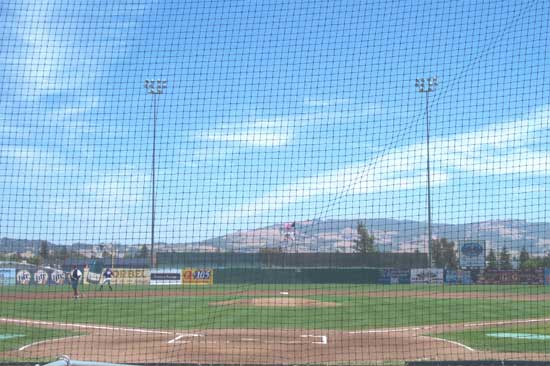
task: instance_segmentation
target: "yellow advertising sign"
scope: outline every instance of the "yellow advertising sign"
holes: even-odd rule
[[[187,268],[182,270],[182,283],[185,287],[185,285],[212,285],[214,280],[214,269],[203,269],[191,268]]]
[[[150,269],[127,269],[117,268],[113,269],[114,275],[113,273],[112,284],[149,284],[150,276]]]

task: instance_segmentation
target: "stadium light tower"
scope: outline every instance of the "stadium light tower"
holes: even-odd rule
[[[427,172],[427,200],[428,222],[428,261],[429,267],[432,267],[432,257],[431,253],[432,249],[432,224],[431,201],[431,186],[430,163],[430,138],[429,115],[429,93],[435,90],[438,84],[437,77],[430,77],[428,78],[422,78],[416,79],[415,85],[418,92],[425,93],[426,107],[426,148],[427,158],[426,162]]]
[[[157,117],[157,95],[161,95],[167,87],[167,80],[150,80],[146,79],[144,83],[147,93],[152,95],[153,117],[153,135],[152,158],[152,184],[151,207],[151,234],[150,263],[152,269],[155,265],[154,248],[155,218],[156,181],[156,169],[155,165],[156,155],[156,139]]]

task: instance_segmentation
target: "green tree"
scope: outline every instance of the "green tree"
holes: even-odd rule
[[[284,252],[282,247],[280,246],[278,247],[274,247],[270,248],[266,247],[262,248],[259,249],[259,253],[266,254],[278,253],[282,253]]]
[[[43,264],[44,262],[43,258],[42,257],[38,255],[39,256],[34,256],[27,259],[27,262],[30,264],[38,266]]]
[[[508,270],[512,269],[511,258],[510,260],[510,255],[506,247],[505,245],[500,253],[499,260],[499,268],[502,270]]]
[[[138,258],[148,258],[149,256],[149,249],[147,245],[145,244],[143,244],[140,249],[136,256]]]
[[[48,244],[48,242],[44,240],[43,239],[40,243],[39,254],[39,258],[40,256],[42,260],[41,262],[43,263],[49,260],[50,258],[50,250]]]
[[[522,265],[521,269],[534,269],[543,268],[545,267],[542,259],[538,258],[529,258],[529,259],[525,261]]]
[[[519,268],[522,269],[526,269],[527,267],[526,265],[530,258],[529,253],[527,252],[525,247],[523,247],[520,253],[519,258]]]
[[[458,267],[458,261],[455,249],[455,243],[444,238],[440,238],[431,241],[431,249],[432,261],[436,268],[457,269]]]
[[[67,247],[63,245],[64,246],[61,246],[58,252],[58,255],[61,260],[64,261],[68,258],[69,258],[69,253]]]
[[[62,265],[65,260],[69,257],[67,249],[65,246],[56,246],[51,249],[51,250],[49,254],[49,261],[51,264],[55,264]]]
[[[374,244],[374,236],[370,235],[364,224],[360,222],[357,226],[357,231],[359,238],[353,241],[356,245],[352,248],[357,253],[364,254],[378,252]]]
[[[486,260],[487,262],[486,269],[490,270],[494,270],[498,269],[498,264],[496,255],[493,249],[491,248],[487,256]]]
[[[23,261],[23,260],[22,256],[18,253],[13,253],[15,254],[11,254],[6,258],[10,261],[19,262]]]

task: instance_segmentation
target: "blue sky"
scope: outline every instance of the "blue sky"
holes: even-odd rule
[[[143,88],[143,79],[168,79],[168,91],[159,98],[157,146],[157,240],[172,243],[193,242],[229,233],[297,220],[385,218],[426,221],[426,155],[424,95],[415,91],[414,78],[437,75],[441,84],[430,96],[430,115],[433,221],[462,223],[509,218],[547,223],[550,106],[549,3],[542,1],[334,1],[138,1],[119,2],[5,1],[0,4],[0,141],[0,237],[46,239],[56,243],[90,242],[144,243],[150,239],[152,118],[152,99]]]

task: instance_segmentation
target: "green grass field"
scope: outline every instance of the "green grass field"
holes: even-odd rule
[[[433,324],[458,323],[485,320],[529,319],[550,316],[550,308],[536,301],[512,301],[505,299],[439,299],[407,297],[372,297],[348,295],[301,296],[304,298],[337,304],[333,307],[261,307],[246,305],[215,305],[216,302],[250,298],[260,296],[228,295],[220,295],[211,296],[194,296],[119,298],[84,298],[74,302],[68,298],[8,301],[1,303],[0,316],[5,317],[125,326],[144,328],[184,329],[191,328],[230,328],[235,327],[258,328],[291,328],[351,330]]]
[[[214,285],[216,286],[182,288],[178,286],[120,286],[115,289],[115,293],[133,292],[136,297],[118,297],[101,298],[85,297],[97,291],[97,286],[83,286],[84,298],[76,301],[70,300],[70,290],[67,286],[51,287],[0,287],[0,317],[67,322],[168,330],[244,328],[250,329],[267,328],[323,329],[349,331],[383,328],[502,320],[550,318],[550,307],[547,301],[527,301],[523,300],[470,298],[440,299],[399,295],[404,291],[450,292],[529,295],[550,293],[548,287],[536,286],[495,286],[385,285]],[[550,340],[502,338],[486,336],[490,333],[502,332],[550,335],[550,326],[539,325],[527,326],[497,327],[439,334],[434,336],[459,342],[476,349],[515,352],[550,352]],[[332,307],[261,307],[243,304],[218,305],[217,302],[276,296],[279,291],[288,291],[309,290],[309,295],[300,297],[317,301],[334,303]],[[2,294],[24,293],[67,293],[67,297],[46,299],[14,300],[2,300]],[[172,297],[152,296],[140,296],[139,292],[148,290],[160,292],[177,290],[182,293]],[[30,340],[12,338],[0,340],[0,349],[10,349]],[[30,332],[43,338],[65,336],[57,331],[38,329]],[[17,332],[0,322],[1,332],[7,334],[23,334],[21,326]],[[393,292],[396,296],[382,297],[368,297],[367,292]],[[268,291],[268,294],[249,295],[249,291]],[[338,294],[321,295],[321,291],[338,291]]]
[[[550,325],[546,324],[537,324],[535,325],[520,325],[493,327],[488,327],[480,329],[456,332],[435,334],[434,336],[462,343],[477,350],[481,350],[509,352],[550,353]]]

